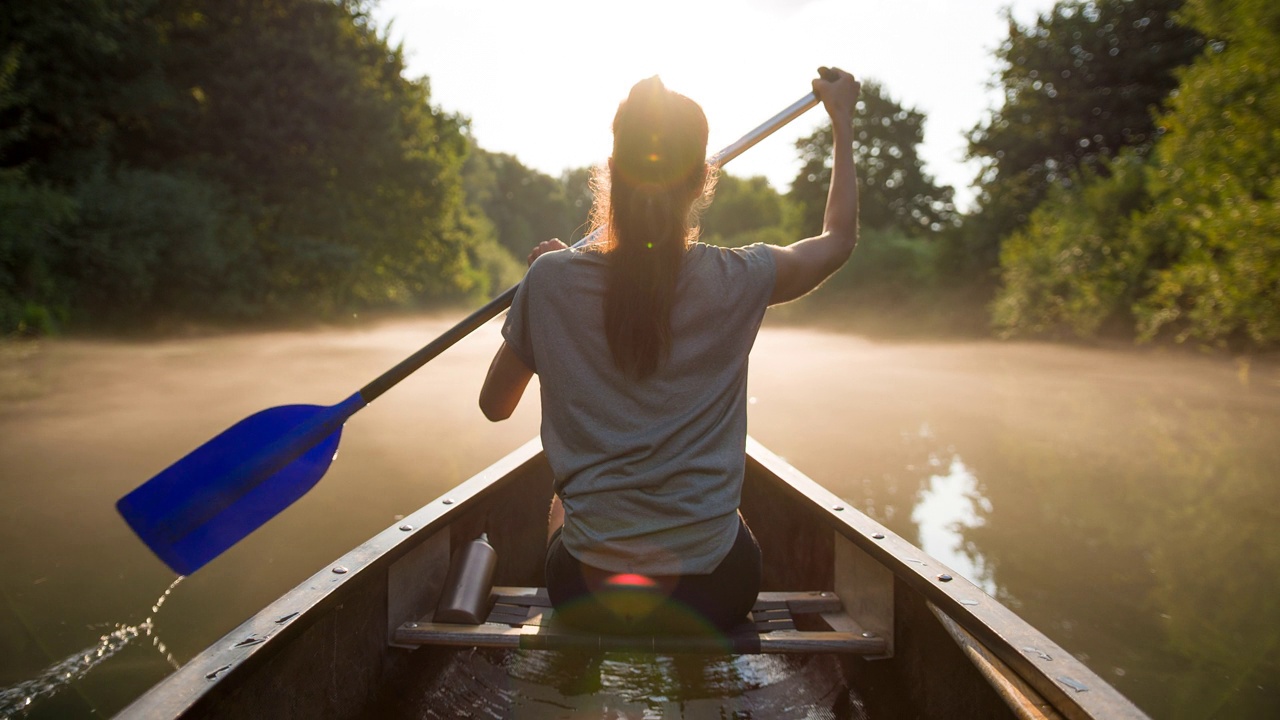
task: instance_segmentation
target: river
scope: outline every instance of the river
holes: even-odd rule
[[[752,352],[750,433],[796,467],[975,582],[1054,639],[1156,718],[1280,718],[1280,362],[1142,349],[1102,349],[1001,342],[879,342],[856,336],[770,323]],[[0,344],[0,594],[0,715],[31,718],[108,716],[261,607],[352,547],[491,463],[538,432],[536,393],[505,423],[489,424],[474,401],[499,333],[491,322],[351,419],[337,461],[314,491],[225,554],[181,583],[136,540],[112,507],[120,496],[235,421],[273,404],[337,402],[447,328],[452,317],[390,320],[347,327],[135,342],[68,340]]]

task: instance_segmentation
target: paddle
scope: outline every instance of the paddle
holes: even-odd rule
[[[518,287],[512,287],[343,401],[333,406],[291,405],[269,408],[243,419],[118,500],[116,508],[143,542],[175,572],[186,576],[209,562],[301,497],[321,479],[335,456],[345,420],[448,348],[509,307]],[[709,159],[708,163],[719,168],[820,102],[812,92]],[[594,241],[594,232],[575,246]],[[820,72],[828,79],[832,77],[824,67]]]

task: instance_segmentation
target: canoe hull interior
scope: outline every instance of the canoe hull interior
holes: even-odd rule
[[[204,651],[125,710],[122,717],[356,717],[369,714],[389,688],[443,666],[452,648],[397,648],[391,640],[400,624],[429,615],[439,595],[451,551],[486,531],[498,554],[495,585],[540,587],[552,473],[534,440],[326,567]],[[887,638],[890,656],[876,659],[839,655],[835,660],[870,717],[1146,717],[1135,706],[1054,643],[960,576],[943,583],[937,575],[952,572],[822,488],[751,440],[741,509],[762,547],[765,591],[835,591],[864,630]],[[1009,679],[1014,691],[991,679],[992,671],[958,643],[939,618],[948,618],[989,657],[997,678]]]

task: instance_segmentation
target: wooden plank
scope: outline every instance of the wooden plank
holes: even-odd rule
[[[894,575],[888,569],[841,535],[835,534],[834,540],[836,561],[835,574],[835,588],[846,614],[857,622],[865,630],[885,640],[885,657],[892,657],[894,650]]]
[[[492,591],[498,603],[514,605],[541,607],[552,607],[545,587],[495,586]]]
[[[410,622],[398,627],[395,637],[397,644],[408,646],[435,645],[518,648],[524,629],[498,624],[465,625],[423,622]]]
[[[836,593],[828,591],[771,591],[759,593],[752,612],[785,608],[794,613],[810,613],[839,612],[843,607],[840,598]],[[493,588],[493,594],[498,604],[538,607],[551,607],[546,589],[538,587],[498,586]]]
[[[525,624],[529,618],[528,608],[523,608],[519,611],[505,612],[491,612],[484,622],[492,624],[521,625]]]
[[[840,597],[836,593],[828,591],[774,591],[759,593],[756,608],[761,608],[761,603],[765,604],[765,609],[777,607],[779,603],[783,604],[794,614],[832,612],[838,612],[843,608]]]
[[[932,603],[928,602],[928,607],[981,674],[1020,720],[1060,720],[1061,716],[1043,697],[1027,684],[1004,663],[997,658],[975,638]]]
[[[792,614],[788,608],[781,608],[770,610],[753,610],[750,615],[755,622],[762,622],[770,620],[788,620],[792,618]]]
[[[865,655],[883,655],[886,651],[886,641],[883,637],[865,638],[858,633],[784,630],[760,635],[760,648],[762,653],[817,653],[826,652]]]
[[[741,492],[740,511],[761,547],[763,570],[761,589],[768,591],[801,589],[806,590],[831,590],[833,562],[831,535],[828,528],[818,521],[811,502],[786,483],[773,481],[768,470],[757,465],[749,453],[747,459],[746,477]]]
[[[449,532],[440,531],[410,550],[388,568],[387,614],[387,634],[389,644],[395,645],[394,634],[401,624],[418,618],[433,611],[442,590],[449,563]],[[405,523],[403,527],[413,527]]]

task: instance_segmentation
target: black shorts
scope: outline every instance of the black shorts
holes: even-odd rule
[[[548,544],[545,567],[547,589],[558,618],[579,628],[603,634],[684,634],[727,630],[744,621],[755,603],[761,582],[762,564],[758,543],[740,515],[736,541],[728,554],[710,574],[649,577],[615,575],[581,563],[563,546],[560,529],[554,532]]]

